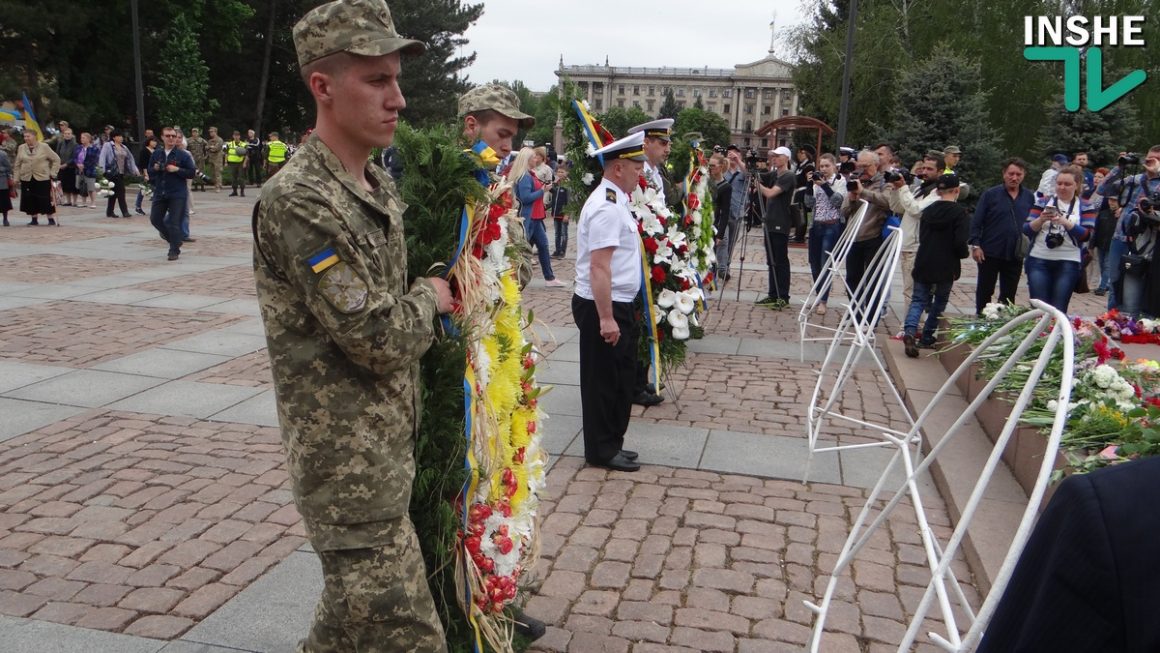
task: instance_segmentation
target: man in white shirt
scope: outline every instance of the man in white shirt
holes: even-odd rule
[[[629,207],[629,193],[638,182],[645,157],[643,149],[644,134],[638,132],[603,147],[595,153],[603,157],[604,177],[585,202],[578,221],[575,293],[572,299],[572,313],[580,332],[580,379],[585,455],[589,465],[622,471],[638,471],[637,453],[623,449],[624,435],[629,424],[640,328],[635,315],[634,301],[642,286],[643,272],[637,223]]]

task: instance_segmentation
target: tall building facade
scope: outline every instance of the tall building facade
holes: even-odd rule
[[[732,143],[742,147],[766,148],[781,145],[755,135],[755,130],[777,118],[798,114],[799,95],[792,81],[792,66],[771,54],[755,62],[735,65],[732,69],[698,68],[654,68],[610,66],[607,61],[602,65],[564,65],[562,57],[556,73],[557,78],[574,82],[594,113],[599,114],[613,107],[630,108],[636,106],[655,118],[664,100],[665,94],[671,89],[679,108],[693,107],[699,97],[705,110],[721,115],[730,127]]]

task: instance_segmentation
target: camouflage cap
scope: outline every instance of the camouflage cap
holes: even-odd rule
[[[535,118],[519,110],[519,100],[514,91],[500,84],[488,84],[473,88],[459,98],[458,107],[458,117],[462,118],[470,113],[487,110],[492,110],[519,122],[521,128],[528,129],[534,126]]]
[[[343,51],[358,55],[379,56],[401,51],[406,54],[421,54],[426,47],[422,42],[401,37],[395,29],[386,0],[335,0],[310,10],[293,28],[293,38],[300,68],[323,57]]]

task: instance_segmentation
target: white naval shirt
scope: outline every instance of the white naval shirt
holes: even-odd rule
[[[605,178],[589,196],[583,207],[578,222],[577,239],[578,245],[575,278],[575,293],[582,298],[594,300],[590,276],[592,251],[615,246],[611,261],[611,298],[613,302],[633,302],[642,285],[641,242],[636,221],[629,207],[629,196]]]
[[[646,179],[652,181],[655,185],[659,196],[662,202],[667,206],[667,199],[665,196],[665,188],[662,174],[659,168],[655,167],[649,162],[645,160],[643,173]]]

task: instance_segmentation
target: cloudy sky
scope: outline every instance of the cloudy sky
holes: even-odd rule
[[[787,54],[783,29],[804,21],[800,0],[586,0],[582,2],[543,0],[486,0],[482,18],[465,33],[470,43],[463,49],[477,52],[476,63],[465,71],[473,83],[484,83],[495,79],[523,81],[531,90],[546,91],[556,80],[553,73],[562,54],[565,64],[603,64],[607,55],[610,65],[619,66],[732,68],[735,64],[753,62],[766,56],[771,42],[770,21],[776,16],[777,39],[774,52],[784,58]]]

